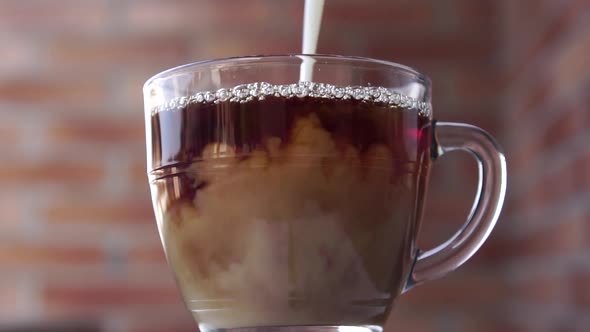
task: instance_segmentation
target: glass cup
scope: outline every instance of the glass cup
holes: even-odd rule
[[[502,207],[506,186],[506,163],[500,147],[488,133],[469,124],[434,122],[430,103],[431,89],[429,78],[400,64],[364,58],[320,55],[287,55],[233,58],[193,63],[160,73],[146,82],[144,90],[148,174],[157,224],[167,258],[188,308],[203,331],[304,329],[311,330],[381,330],[395,298],[419,283],[442,276],[460,266],[478,250],[494,227]],[[466,151],[478,162],[479,182],[474,204],[464,226],[444,244],[423,252],[415,246],[431,164],[449,151]],[[300,66],[313,64],[313,82],[299,82]]]

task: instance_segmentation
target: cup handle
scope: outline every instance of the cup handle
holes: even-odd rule
[[[462,265],[481,247],[493,229],[498,218],[504,201],[506,186],[506,161],[500,147],[492,136],[480,128],[470,125],[458,123],[433,122],[433,140],[432,157],[435,161],[439,157],[451,151],[466,151],[476,159],[479,171],[479,179],[478,188],[473,206],[465,224],[449,240],[435,248],[423,252],[418,250],[415,262],[407,280],[404,292],[419,284],[442,276]]]

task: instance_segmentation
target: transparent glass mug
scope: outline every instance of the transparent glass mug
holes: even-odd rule
[[[286,55],[221,59],[182,66],[153,76],[144,86],[148,176],[158,228],[167,257],[187,305],[202,331],[234,329],[278,330],[291,327],[327,330],[349,328],[380,330],[395,298],[421,282],[441,276],[461,265],[475,253],[492,231],[503,204],[506,185],[506,161],[493,137],[471,125],[432,121],[429,78],[403,65],[371,59],[339,56]],[[449,151],[466,151],[476,159],[479,170],[479,186],[473,207],[463,227],[445,243],[426,252],[416,248],[415,242],[421,218],[430,164]],[[313,82],[299,82],[300,67],[313,62]]]

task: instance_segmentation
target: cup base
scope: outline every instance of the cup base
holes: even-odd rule
[[[284,326],[266,326],[254,327],[232,328],[220,328],[218,329],[209,327],[204,324],[199,324],[199,328],[201,332],[382,332],[382,327],[375,325],[360,325],[356,326],[346,325],[322,325]]]

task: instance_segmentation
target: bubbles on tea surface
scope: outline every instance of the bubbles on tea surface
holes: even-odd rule
[[[244,103],[255,100],[262,100],[267,97],[300,98],[308,97],[315,98],[336,99],[347,100],[352,99],[360,101],[388,105],[392,107],[417,110],[421,116],[429,117],[431,113],[431,107],[429,103],[423,102],[393,90],[382,87],[354,86],[337,86],[329,84],[309,82],[301,82],[292,84],[276,85],[265,82],[255,82],[257,83],[242,84],[229,89],[223,88],[216,91],[210,91],[198,92],[192,95],[174,98],[163,104],[156,106],[151,111],[152,115],[165,111],[171,111],[183,108],[190,104],[232,102]]]

